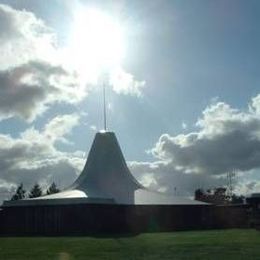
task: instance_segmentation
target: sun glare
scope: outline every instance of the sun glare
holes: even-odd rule
[[[124,54],[124,44],[123,29],[120,25],[114,18],[99,10],[93,9],[86,10],[81,10],[76,12],[70,42],[70,49],[71,55],[70,60],[76,68],[80,74],[88,74],[89,80],[96,81],[100,73],[105,70],[110,70],[119,65]]]

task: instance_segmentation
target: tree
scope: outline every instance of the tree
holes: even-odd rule
[[[211,203],[218,205],[229,204],[230,202],[230,198],[226,195],[226,191],[227,189],[223,187],[219,187],[214,189],[209,189],[205,192],[204,190],[200,189],[195,190],[195,199],[201,201]]]
[[[244,203],[245,197],[242,195],[237,195],[233,193],[232,196],[228,195],[229,191],[227,188],[223,187],[219,187],[214,189],[209,189],[205,192],[204,190],[200,189],[195,190],[195,200],[211,203],[218,205],[235,204],[240,204]]]
[[[38,186],[40,185],[36,183],[30,191],[29,196],[29,198],[34,198],[42,196],[42,190],[40,186]]]
[[[49,187],[47,190],[47,194],[50,195],[51,194],[58,193],[60,191],[57,187],[54,181]]]
[[[13,201],[20,200],[25,198],[25,194],[26,192],[23,188],[23,184],[21,183],[17,188],[14,195],[12,196],[11,200]]]
[[[245,196],[241,195],[239,195],[233,194],[231,198],[231,203],[234,204],[243,204],[245,200]]]
[[[195,192],[195,200],[201,200],[201,199],[204,195],[204,191],[201,189],[196,189]]]

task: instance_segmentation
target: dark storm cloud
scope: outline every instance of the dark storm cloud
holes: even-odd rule
[[[62,67],[53,65],[43,62],[33,61],[4,71],[0,71],[0,118],[6,118],[14,116],[18,116],[27,120],[32,120],[39,114],[46,110],[49,104],[62,101],[69,103],[77,102],[81,100],[80,92],[78,91],[78,87],[74,82],[74,78],[69,75]]]

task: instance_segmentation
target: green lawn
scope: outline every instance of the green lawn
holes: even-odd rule
[[[32,259],[36,260],[47,259],[58,259],[62,260],[83,259],[175,259],[216,259],[220,260],[229,259],[260,259],[260,232],[253,230],[214,230],[212,231],[199,231],[183,232],[161,233],[153,233],[141,234],[136,236],[99,238],[91,237],[26,237],[22,238],[12,237],[8,238],[4,237],[0,237],[0,259],[7,260],[12,259],[16,260],[25,259]]]

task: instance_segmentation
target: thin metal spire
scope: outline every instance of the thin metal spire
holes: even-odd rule
[[[106,89],[105,82],[103,82],[103,114],[104,126],[104,130],[107,131],[107,122],[106,107]]]

